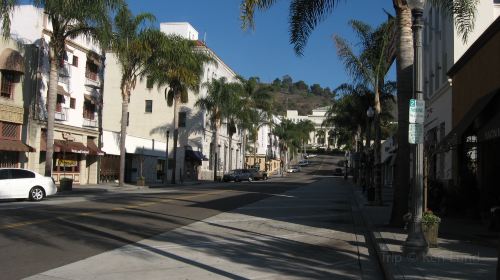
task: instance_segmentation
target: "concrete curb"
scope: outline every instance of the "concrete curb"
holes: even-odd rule
[[[352,188],[353,186],[352,192],[358,207],[360,209],[361,217],[368,231],[370,242],[375,250],[377,254],[377,258],[385,279],[392,280],[396,280],[405,279],[405,277],[397,268],[396,264],[391,261],[395,259],[393,255],[384,241],[384,239],[378,230],[374,227],[369,218],[365,212],[364,208],[361,207],[364,203],[363,199],[359,197],[358,193],[354,189],[355,185],[351,184]]]

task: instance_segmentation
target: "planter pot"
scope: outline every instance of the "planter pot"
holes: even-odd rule
[[[60,184],[59,189],[61,191],[70,191],[72,190],[72,186],[73,180],[68,178],[64,178],[60,180]]]
[[[145,178],[138,178],[137,181],[136,185],[139,186],[145,186]]]
[[[422,228],[424,235],[429,247],[434,248],[438,246],[438,235],[439,223],[435,223],[437,224],[433,224],[425,225],[427,224],[422,224]]]

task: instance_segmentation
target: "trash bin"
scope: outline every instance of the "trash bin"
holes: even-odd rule
[[[71,191],[72,189],[72,187],[73,179],[69,178],[64,178],[60,179],[60,191]]]

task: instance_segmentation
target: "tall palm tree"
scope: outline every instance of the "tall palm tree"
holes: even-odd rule
[[[239,130],[241,131],[243,127],[243,123],[245,119],[242,108],[245,108],[245,101],[242,97],[242,93],[243,89],[241,83],[234,83],[232,89],[233,93],[229,95],[224,106],[224,117],[227,123],[227,131],[229,138],[229,148],[230,152],[229,157],[229,169],[232,170],[232,143],[234,134]]]
[[[373,30],[370,26],[360,21],[350,21],[350,24],[360,40],[361,51],[359,55],[355,54],[352,48],[344,39],[339,36],[334,37],[339,57],[344,63],[347,72],[355,81],[364,83],[369,85],[374,94],[374,102],[375,112],[374,117],[375,139],[374,149],[375,159],[375,188],[378,194],[377,201],[382,204],[381,185],[381,139],[380,118],[382,107],[380,99],[381,90],[384,83],[384,78],[390,66],[390,58],[387,57],[388,51],[389,32],[392,28],[393,22],[390,18],[389,21],[381,25],[377,30]]]
[[[413,40],[411,27],[412,23],[412,16],[406,0],[392,0],[396,13],[397,27],[396,66],[398,101],[398,131],[397,135],[398,143],[396,186],[394,190],[393,208],[391,214],[391,224],[400,225],[404,224],[403,217],[408,211],[408,197],[410,181],[409,170],[409,162],[410,146],[408,142],[408,100],[412,94],[413,62]],[[332,13],[335,7],[340,1],[336,0],[292,0],[290,4],[290,41],[298,55],[302,54],[311,33],[326,17]],[[478,0],[430,0],[431,3],[454,17],[455,24],[465,40],[472,30],[474,25]],[[278,0],[241,0],[241,12],[242,28],[253,28],[255,11],[270,9]]]
[[[179,129],[179,110],[181,103],[187,103],[189,99],[189,92],[197,94],[199,91],[206,63],[216,63],[212,56],[204,49],[199,47],[196,41],[188,40],[178,36],[168,36],[170,44],[164,44],[155,49],[156,54],[156,58],[147,74],[151,83],[155,84],[159,87],[166,87],[165,92],[165,96],[168,106],[174,108],[174,134],[172,174],[171,183],[176,184],[177,158],[177,152]]]
[[[210,121],[214,129],[214,153],[212,157],[214,160],[214,180],[217,180],[217,166],[219,138],[219,133],[222,122],[229,115],[233,115],[234,107],[229,108],[228,106],[236,106],[236,104],[231,104],[228,102],[236,102],[234,97],[237,92],[237,90],[240,85],[236,83],[228,83],[225,77],[220,78],[211,80],[210,82],[206,82],[202,85],[207,88],[207,95],[197,100],[195,106],[202,110],[206,110],[208,113]],[[232,133],[230,136],[230,149],[232,144]],[[234,127],[227,125],[231,129]]]
[[[127,133],[128,117],[128,108],[131,94],[135,88],[136,84],[138,78],[142,78],[148,70],[148,62],[152,59],[155,54],[154,50],[161,40],[165,44],[167,43],[165,35],[158,30],[150,28],[144,26],[145,23],[155,21],[153,14],[144,13],[134,16],[126,5],[118,10],[114,20],[113,33],[111,38],[110,49],[116,56],[121,70],[121,76],[120,87],[122,99],[122,110],[120,140],[120,156],[119,179],[119,185],[123,187],[124,181],[126,152],[125,147]]]

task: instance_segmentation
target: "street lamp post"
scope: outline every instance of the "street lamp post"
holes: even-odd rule
[[[414,176],[412,193],[411,198],[411,220],[409,224],[409,230],[407,238],[403,246],[403,251],[404,255],[419,258],[424,257],[428,249],[427,243],[423,235],[421,222],[423,211],[423,145],[422,141],[416,141],[414,152]],[[412,12],[413,19],[413,23],[412,27],[414,39],[414,80],[413,96],[418,100],[423,100],[423,86],[422,45],[423,12],[425,0],[406,0]]]
[[[371,182],[371,167],[369,163],[370,163],[371,159],[370,153],[371,145],[371,128],[372,120],[374,116],[375,112],[373,108],[371,106],[367,109],[366,113],[367,117],[367,128],[366,134],[367,138],[366,149],[364,183],[363,190],[365,187],[365,185],[368,185],[368,189],[367,194],[368,201],[373,202],[375,199],[375,190],[374,186]]]
[[[164,180],[164,184],[167,184],[168,180],[168,169],[169,155],[168,151],[169,145],[169,130],[167,130],[166,135],[166,155],[165,153],[166,160],[165,169]]]

